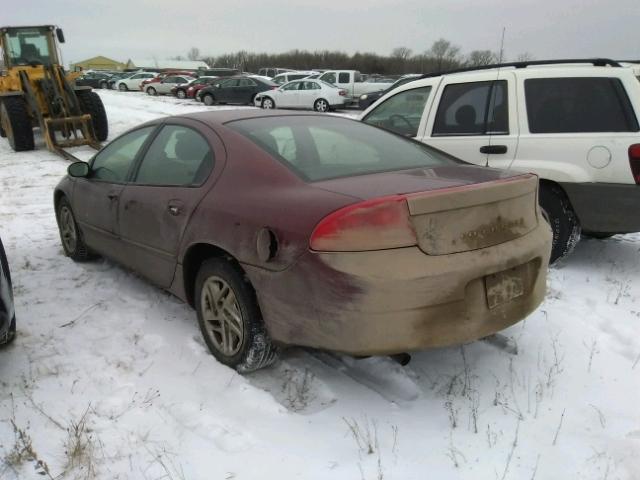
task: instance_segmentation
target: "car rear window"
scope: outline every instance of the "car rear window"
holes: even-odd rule
[[[638,122],[622,83],[618,78],[595,78],[578,77],[574,78],[525,79],[525,91],[529,132],[534,133],[572,133],[595,132],[634,132],[639,130]]]
[[[304,180],[311,182],[343,177],[422,167],[429,168],[437,166],[462,163],[456,159],[423,144],[409,140],[381,129],[356,121],[334,117],[302,116],[288,116],[257,118],[228,122],[227,126],[243,135],[283,163]]]

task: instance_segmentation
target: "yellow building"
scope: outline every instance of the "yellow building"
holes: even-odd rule
[[[125,64],[103,56],[98,56],[78,62],[72,63],[70,65],[70,71],[89,70],[106,70],[113,71],[122,70],[125,68]]]

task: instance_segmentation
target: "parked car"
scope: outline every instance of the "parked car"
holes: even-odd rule
[[[349,103],[346,90],[337,88],[333,85],[317,80],[309,80],[305,79],[290,82],[276,89],[265,91],[255,96],[254,105],[265,109],[284,108],[312,109],[318,112],[326,112],[332,109],[342,108]]]
[[[186,77],[197,78],[199,74],[197,74],[192,71],[167,71],[158,73],[155,77],[143,80],[140,84],[140,91],[146,91],[146,86],[151,83],[159,83],[164,79],[170,76],[181,76]]]
[[[640,85],[631,69],[610,59],[522,62],[435,75],[412,82],[389,92],[362,114],[362,121],[411,137],[475,164],[538,174],[541,180],[540,203],[554,230],[554,244],[551,260],[555,261],[571,252],[582,233],[598,237],[640,231],[640,215],[636,212],[640,201]]]
[[[0,240],[0,346],[5,345],[14,340],[16,333],[16,320],[13,295],[11,277],[7,257],[1,239]]]
[[[295,71],[293,72],[282,73],[273,77],[273,82],[279,85],[282,85],[288,82],[295,80],[303,79],[318,72],[306,71]]]
[[[138,72],[118,72],[120,73],[115,73],[108,79],[107,84],[107,88],[110,89],[116,89],[118,88],[116,84],[117,80],[128,78]]]
[[[209,87],[214,87],[218,84],[228,79],[228,77],[221,77],[214,80],[208,85],[200,86],[200,88],[195,90],[194,97],[195,101],[201,102],[202,100],[201,96],[204,89],[208,88]]]
[[[226,77],[235,76],[243,73],[239,70],[234,68],[212,68],[210,69],[204,69],[198,71],[199,76],[220,77]]]
[[[96,72],[89,72],[82,75],[75,80],[75,84],[78,86],[89,86],[93,88],[97,88],[104,89],[108,88],[108,82],[112,75],[108,73]]]
[[[386,89],[360,95],[358,103],[359,107],[363,110],[367,108],[376,101],[387,93],[396,88],[409,82],[417,79],[422,76],[419,74],[410,74],[402,77],[396,81],[390,86]]]
[[[275,345],[301,345],[357,355],[387,354],[465,343],[486,336],[518,322],[536,308],[544,297],[551,233],[537,206],[537,178],[533,175],[472,166],[422,144],[358,121],[335,116],[238,109],[204,112],[153,120],[119,136],[87,162],[73,163],[53,194],[64,253],[78,262],[98,253],[118,261],[194,306],[206,344],[218,361],[244,372],[266,366],[275,358]]]
[[[271,81],[262,79],[254,76],[237,76],[224,79],[200,90],[199,94],[202,101],[207,105],[213,105],[217,103],[223,103],[244,104],[253,105],[255,96],[261,92],[277,88],[277,85]]]
[[[149,95],[168,94],[172,94],[172,89],[178,85],[186,85],[192,81],[196,79],[192,77],[174,75],[170,75],[158,82],[148,84],[144,87],[144,91]]]
[[[171,89],[171,93],[175,96],[182,99],[187,98],[194,98],[196,93],[201,89],[205,87],[213,84],[219,77],[208,77],[204,76],[192,80],[186,84],[179,84],[175,86]]]
[[[296,70],[286,68],[268,67],[263,67],[258,70],[258,75],[263,76],[270,78],[274,78],[277,75],[282,73],[291,72],[295,71]]]
[[[144,80],[153,78],[159,75],[155,72],[138,72],[128,77],[119,79],[116,82],[116,86],[118,90],[123,91],[127,91],[131,90],[138,91],[140,87],[140,83]]]
[[[335,85],[340,88],[347,90],[349,98],[353,103],[357,103],[361,95],[390,87],[392,83],[370,82],[363,81],[360,72],[353,70],[328,70],[319,77],[319,80]]]

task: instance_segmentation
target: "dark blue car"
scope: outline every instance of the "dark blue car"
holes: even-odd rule
[[[15,337],[16,327],[16,323],[11,280],[8,263],[4,249],[0,239],[0,345],[9,344]]]

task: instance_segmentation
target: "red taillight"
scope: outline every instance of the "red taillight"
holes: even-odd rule
[[[628,151],[631,170],[636,184],[640,185],[640,144],[635,144],[630,146]]]
[[[346,96],[347,92],[346,90],[340,90],[339,93],[340,96]]]
[[[411,246],[417,244],[416,234],[410,221],[410,216],[406,199],[403,195],[395,195],[365,201],[344,207],[328,215],[315,228],[310,239],[310,249],[320,251],[357,251],[376,250]]]
[[[276,85],[277,86],[271,86],[270,89],[273,90],[277,89],[280,87]]]

